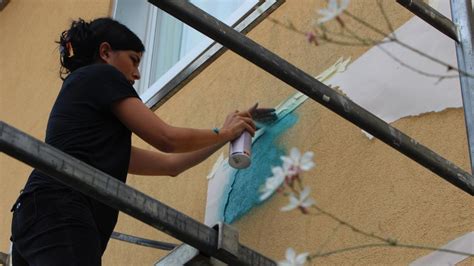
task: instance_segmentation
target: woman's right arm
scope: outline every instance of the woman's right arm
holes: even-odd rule
[[[211,146],[192,152],[168,154],[152,151],[142,149],[132,146],[128,172],[132,174],[141,175],[161,175],[176,176],[190,168],[200,163],[206,159],[221,147],[223,145],[211,145]]]
[[[133,97],[125,98],[114,103],[112,107],[113,112],[119,120],[133,132],[145,141],[159,150],[170,153],[196,151],[214,145],[222,145],[231,140],[236,139],[245,129],[253,135],[255,131],[255,125],[249,111],[232,113],[228,115],[221,129],[217,135],[212,129],[196,129],[175,127],[168,124],[155,115],[140,99]]]

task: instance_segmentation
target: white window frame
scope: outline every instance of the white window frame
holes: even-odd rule
[[[137,82],[135,87],[139,93],[142,100],[150,109],[156,109],[178,91],[197,74],[224,52],[226,48],[211,39],[204,41],[192,50],[152,84],[149,84],[152,58],[152,52],[148,51],[144,54],[140,68],[141,74],[141,79]],[[240,7],[229,17],[223,22],[231,26],[236,30],[243,33],[247,32],[267,16],[274,10],[284,2],[284,0],[256,0],[253,2],[247,1]],[[158,12],[158,8],[150,4],[148,11],[147,25],[144,42],[145,47],[153,47],[153,43],[155,39],[155,28]],[[112,13],[113,17],[116,18],[117,6],[117,0],[114,0],[113,4]]]

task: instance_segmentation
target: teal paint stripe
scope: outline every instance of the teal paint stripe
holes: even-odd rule
[[[261,135],[252,145],[252,163],[249,168],[233,172],[229,178],[233,179],[230,186],[227,187],[224,195],[228,195],[227,200],[223,202],[221,209],[226,223],[231,223],[235,221],[252,209],[256,205],[260,204],[259,197],[260,193],[258,188],[265,182],[266,178],[272,176],[271,167],[281,165],[280,156],[287,154],[285,147],[279,143],[280,137],[290,128],[296,124],[298,117],[293,113],[289,113],[272,125],[265,128],[265,134]]]

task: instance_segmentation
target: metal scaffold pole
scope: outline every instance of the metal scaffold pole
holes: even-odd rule
[[[467,131],[471,163],[471,171],[474,171],[474,90],[474,22],[472,5],[471,0],[451,0],[451,11],[454,24],[457,25],[459,36],[459,42],[456,43],[456,47],[458,67],[461,72],[460,75],[460,82],[461,86],[464,110],[466,127]]]
[[[149,2],[180,20],[223,45],[304,94],[356,125],[430,170],[457,187],[474,196],[474,179],[471,175],[452,163],[390,125],[344,96],[320,82],[316,79],[250,39],[186,1],[166,0],[149,0]]]
[[[228,228],[224,223],[217,230],[209,227],[139,191],[87,164],[47,144],[40,141],[0,120],[0,151],[5,153],[55,178],[61,182],[103,203],[127,214],[199,250],[201,254],[212,257],[231,265],[264,265],[272,266],[277,264],[270,259],[239,243],[237,237],[230,238],[220,232],[222,228]]]
[[[451,0],[451,13],[453,21],[443,15],[427,4],[420,0],[397,0],[397,2],[405,7],[413,13],[455,41],[458,67],[459,71],[461,89],[469,149],[469,153],[471,162],[471,172],[474,172],[474,79],[474,27],[473,12],[471,0]]]
[[[457,29],[450,19],[446,17],[430,6],[426,3],[421,0],[397,0],[398,3],[406,8],[423,20],[458,43],[459,39]]]

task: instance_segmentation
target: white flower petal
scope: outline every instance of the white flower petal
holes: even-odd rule
[[[265,199],[269,198],[278,188],[279,187],[272,184],[267,184],[267,183],[261,186],[260,191],[262,194],[259,199],[261,200],[259,201],[267,200]],[[268,183],[268,178],[267,181]]]
[[[307,262],[307,258],[309,254],[309,253],[305,252],[307,253],[302,253],[297,256],[295,261],[297,265],[303,265]]]
[[[294,147],[293,147],[290,152],[290,157],[295,163],[299,161],[301,156],[301,154],[298,148]]]
[[[307,171],[314,167],[315,166],[315,162],[314,164],[313,159],[314,153],[310,152],[308,152],[304,154],[302,158],[301,157],[300,167],[302,170]]]
[[[305,208],[311,207],[312,206],[316,204],[316,202],[313,198],[309,198],[307,199],[301,203],[301,206]]]
[[[289,169],[295,168],[293,166],[293,162],[291,161],[284,161],[283,164],[283,168],[285,172],[285,176],[287,174],[292,174],[289,172],[293,171]]]
[[[291,262],[292,261],[295,259],[296,253],[294,249],[290,247],[289,249],[288,247],[285,253],[285,256],[286,260]]]
[[[350,0],[342,0],[341,5],[341,11],[347,8],[349,4]]]
[[[337,10],[338,6],[337,0],[329,0],[328,4],[328,8],[326,9],[331,10]]]
[[[349,0],[341,0],[340,4],[337,0],[329,0],[328,4],[326,9],[321,9],[316,12],[322,16],[317,20],[318,25],[326,22],[336,17],[342,13],[348,6],[349,4]]]
[[[308,171],[314,167],[315,165],[315,163],[313,162],[305,162],[307,163],[302,163],[301,162],[300,169],[304,171]]]
[[[261,202],[269,197],[283,184],[284,180],[284,176],[280,175],[276,175],[278,176],[271,177],[266,179],[265,184],[262,185],[259,190],[262,194],[259,198]]]
[[[290,204],[288,205],[281,208],[280,207],[280,211],[285,212],[290,211],[296,208],[294,207],[296,206],[294,206]]]
[[[303,190],[301,191],[300,196],[300,200],[302,200],[306,199],[309,195],[311,191],[310,187],[306,186],[305,186]]]
[[[289,199],[291,201],[289,202],[295,205],[299,205],[300,201],[299,199],[294,196],[294,194],[292,194]]]
[[[273,167],[272,169],[273,177],[283,177],[285,176],[285,172],[283,168],[278,166],[279,167]]]
[[[272,180],[275,187],[278,188],[282,185],[285,179],[285,176],[276,176],[275,175],[274,180]]]
[[[306,152],[302,155],[300,162],[301,161],[303,163],[305,163],[309,161],[312,161],[313,155],[314,157],[314,152],[310,151]]]
[[[262,201],[266,200],[272,193],[271,191],[265,191],[261,196],[260,194],[259,200]]]
[[[326,9],[321,9],[317,11],[317,13],[324,17],[328,16],[334,13]]]
[[[290,157],[285,156],[281,156],[280,158],[283,162],[285,165],[285,163],[291,165],[293,165],[294,162],[293,161]]]
[[[300,205],[296,204],[289,203],[289,204],[281,208],[280,210],[284,212],[293,210],[294,209],[298,207]]]
[[[319,24],[323,24],[328,21],[332,20],[335,16],[325,16],[327,17],[323,17],[317,20],[318,25]]]
[[[265,185],[266,188],[268,189],[272,189],[274,190],[280,187],[280,186],[284,181],[284,176],[275,176],[273,177],[267,178]]]

